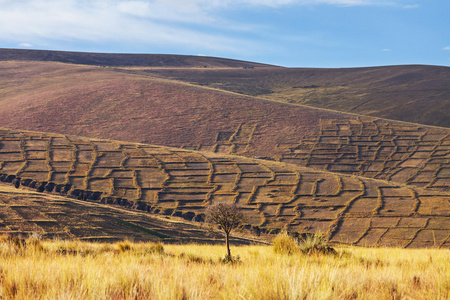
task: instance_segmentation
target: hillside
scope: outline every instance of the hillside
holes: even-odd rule
[[[202,221],[207,204],[219,201],[240,203],[248,218],[244,229],[255,234],[273,234],[285,229],[297,234],[309,234],[319,231],[327,232],[332,241],[358,245],[414,247],[448,247],[450,232],[450,129],[379,118],[384,115],[426,123],[448,126],[448,67],[406,66],[351,69],[290,69],[215,58],[185,56],[97,54],[42,51],[21,51],[0,49],[0,127],[9,128],[0,130],[0,180],[48,195],[33,194],[30,201],[19,191],[2,193],[4,215],[2,232],[29,232],[35,227],[49,236],[65,234],[83,238],[116,239],[132,234],[138,239],[155,239],[147,235],[160,220],[150,216],[164,216],[185,219],[189,224],[164,223],[161,228],[171,240],[202,239],[203,231],[195,229],[189,222]],[[93,215],[94,229],[70,223],[68,215],[80,214],[88,219]],[[122,224],[116,236],[107,224],[111,221]],[[43,201],[49,201],[52,214],[48,215]],[[378,117],[346,113],[337,110],[357,112]],[[100,217],[103,210],[115,218]],[[135,215],[126,215],[133,210],[145,211]],[[297,103],[304,103],[328,108],[315,108]],[[54,198],[56,194],[77,199]]]
[[[0,133],[1,180],[40,191],[67,194],[78,199],[131,208],[156,214],[169,215],[195,221],[203,221],[205,207],[212,202],[228,201],[240,204],[247,218],[246,228],[256,233],[276,233],[284,228],[294,233],[305,234],[321,231],[328,233],[332,241],[372,246],[427,247],[449,247],[450,193],[436,190],[405,186],[378,180],[319,171],[290,164],[218,154],[123,142],[91,139],[53,134],[10,130],[3,129]],[[5,205],[6,214],[13,213]]]
[[[269,68],[245,70],[232,69],[228,70],[200,70],[188,69],[176,70],[154,69],[145,71],[165,78],[169,78],[254,96],[262,97],[269,100],[306,105],[316,107],[370,116],[444,127],[450,127],[450,67],[415,65],[405,66],[391,66],[364,68],[320,69],[302,68]]]
[[[113,67],[115,71],[137,74],[144,77],[152,76],[187,82],[196,85],[258,97],[273,101],[306,105],[314,107],[402,121],[450,128],[450,103],[450,68],[438,66],[414,65],[332,69],[318,68],[285,68],[256,63],[212,57],[154,54],[115,54],[71,52],[36,50],[0,49],[0,61],[58,62],[96,66]]]
[[[88,202],[53,194],[44,194],[28,189],[17,189],[6,183],[0,183],[0,233],[4,234],[29,236],[33,234],[38,234],[45,239],[52,239],[56,238],[67,240],[75,239],[80,240],[110,242],[126,240],[132,240],[138,242],[161,241],[166,244],[173,243],[192,243],[223,244],[223,236],[218,233],[213,234],[193,223],[177,218],[146,213],[138,210],[131,210],[118,206],[108,206],[95,202]],[[264,240],[239,233],[237,237],[234,233],[231,238],[232,243],[238,245],[264,243]]]
[[[424,187],[448,190],[449,176],[449,129],[410,124],[294,105],[279,103],[174,81],[136,74],[124,73],[122,69],[114,69],[56,63],[28,62],[4,62],[1,69],[3,76],[0,98],[0,125],[14,129],[34,130],[132,142],[137,142],[253,157],[263,157],[304,166],[386,180]]]
[[[268,65],[236,60],[212,57],[179,55],[155,54],[125,54],[103,53],[68,52],[60,51],[38,50],[7,49],[0,49],[0,61],[30,61],[53,62],[60,62],[64,63],[90,65],[108,67],[126,66],[155,67],[178,67],[201,68],[217,67],[242,68],[251,68],[268,66]]]
[[[179,147],[187,147],[205,150],[231,151],[256,156],[265,156],[274,154],[276,143],[296,142],[305,137],[315,136],[320,130],[320,119],[355,118],[341,113],[277,103],[148,76],[129,74],[116,69],[55,63],[29,62],[2,62],[0,66],[3,75],[0,98],[0,126],[14,129],[35,130],[92,137]],[[232,136],[236,140],[234,148],[228,141]],[[247,144],[251,144],[251,148],[247,149]]]

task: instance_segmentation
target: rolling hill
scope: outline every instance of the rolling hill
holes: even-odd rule
[[[103,53],[68,52],[60,51],[38,50],[8,49],[0,49],[0,61],[28,61],[57,62],[75,64],[90,65],[108,67],[128,67],[132,66],[145,67],[177,67],[200,68],[214,67],[231,68],[251,68],[268,66],[270,65],[222,58],[201,56],[174,55],[162,54],[125,54]]]
[[[414,65],[331,69],[317,68],[286,68],[257,63],[210,57],[154,54],[112,54],[69,52],[37,50],[0,49],[0,61],[58,62],[87,65],[119,68],[125,72],[176,80],[251,96],[256,96],[273,101],[289,103],[304,104],[309,106],[415,123],[445,127],[450,127],[449,115],[450,111],[450,67]]]
[[[276,233],[283,229],[299,234],[306,234],[321,231],[326,232],[334,242],[373,246],[424,247],[450,247],[450,229],[448,225],[450,210],[450,193],[396,184],[384,181],[320,171],[295,165],[264,160],[156,146],[34,132],[7,130],[0,131],[0,149],[1,173],[0,180],[44,192],[66,195],[82,200],[126,207],[147,212],[173,216],[195,221],[203,221],[205,208],[212,202],[225,201],[238,203],[246,216],[245,228],[256,233]],[[31,210],[19,202],[17,210],[8,203],[3,206],[4,214]]]
[[[37,205],[55,194],[79,199],[51,200],[55,211],[76,202],[78,211],[95,205],[98,230],[81,236],[88,236],[116,238],[99,211],[116,207],[146,211],[140,220],[122,213],[113,220],[125,220],[119,232],[126,236],[125,228],[140,231],[136,239],[149,238],[145,230],[155,225],[147,213],[181,218],[189,221],[203,221],[205,207],[212,202],[229,201],[240,204],[249,218],[245,230],[260,234],[276,233],[283,229],[299,234],[326,231],[332,241],[360,245],[376,245],[410,247],[448,247],[450,243],[450,190],[450,131],[448,122],[449,68],[428,66],[405,66],[347,69],[292,69],[217,58],[184,56],[100,54],[0,49],[0,126],[7,128],[0,131],[0,180],[47,193],[41,200],[27,202],[22,195],[17,209],[11,206],[11,196],[4,193],[4,231],[13,233],[18,223],[23,224],[22,231],[27,232],[34,226],[51,235],[63,234],[66,218],[77,210],[63,213],[61,219],[40,225],[38,216],[47,214]],[[14,225],[15,216],[28,206],[35,207]],[[185,229],[194,238],[199,238],[203,231]],[[381,117],[420,122],[424,124],[402,122]],[[167,234],[173,239],[183,240],[183,236]],[[164,224],[166,232],[174,228]]]
[[[125,73],[121,70],[98,67],[36,62],[4,62],[2,71],[3,77],[0,98],[0,125],[8,128],[40,131],[160,145],[254,157],[261,157],[332,171],[406,183],[418,186],[448,190],[449,138],[450,129],[404,123],[276,102],[192,85],[181,82],[136,74]]]
[[[16,189],[12,186],[4,183],[0,183],[0,233],[4,234],[28,236],[37,234],[46,239],[75,239],[79,240],[111,242],[125,240],[132,240],[136,242],[147,241],[170,243],[206,243],[210,244],[223,243],[223,237],[217,233],[211,234],[206,228],[202,228],[195,224],[176,218],[164,217],[135,210],[131,210],[118,206],[106,206],[100,203],[88,202],[49,193],[45,194],[27,189]],[[240,233],[237,235],[233,234],[231,239],[234,244],[252,244],[265,243],[262,238],[257,238]]]
[[[304,104],[310,106],[376,117],[437,126],[450,127],[450,67],[413,65],[391,66],[359,68],[325,69],[297,68],[269,68],[245,70],[241,69],[220,70],[212,69],[199,70],[195,69],[170,70],[164,69],[153,69],[144,71],[165,78],[180,80],[204,86],[212,87],[247,95],[255,96],[274,101],[289,103]]]

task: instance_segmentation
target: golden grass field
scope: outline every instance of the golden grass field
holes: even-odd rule
[[[40,241],[35,238],[28,238],[26,246],[20,246],[3,236],[0,243],[0,295],[2,299],[448,299],[450,295],[450,273],[449,250],[426,249],[362,248],[353,247],[337,248],[337,255],[318,254],[308,255],[297,252],[290,255],[275,252],[273,246],[232,246],[232,254],[240,257],[237,263],[225,263],[220,260],[225,255],[225,247],[220,245],[166,245],[150,243],[134,243],[123,241],[112,244],[57,240],[51,241]]]

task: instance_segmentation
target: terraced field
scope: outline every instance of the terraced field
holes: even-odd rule
[[[330,173],[290,164],[260,159],[253,159],[208,152],[200,152],[141,144],[102,140],[52,134],[9,130],[3,129],[0,133],[1,180],[42,192],[55,193],[66,195],[82,200],[131,208],[155,214],[176,216],[195,221],[203,221],[205,206],[218,201],[228,201],[240,204],[247,218],[245,228],[256,233],[275,233],[283,229],[300,234],[314,233],[320,230],[328,233],[332,241],[361,245],[382,245],[408,247],[422,247],[427,246],[450,247],[450,193],[432,187],[427,189],[360,177]]]
[[[223,239],[220,233],[211,234],[206,228],[201,228],[197,224],[174,218],[164,217],[140,211],[127,209],[115,206],[106,206],[101,203],[84,201],[53,194],[44,194],[27,189],[17,189],[4,183],[0,183],[0,233],[5,234],[29,236],[37,233],[45,239],[50,239],[54,238],[109,242],[126,240],[141,241],[161,241],[165,243],[206,243],[210,244],[223,243]],[[231,236],[233,244],[252,244],[265,243],[262,238],[257,238],[240,232]]]
[[[358,117],[353,119],[332,119],[320,120],[320,129],[317,135],[296,140],[292,136],[290,143],[286,141],[273,145],[269,144],[264,153],[269,156],[255,156],[262,158],[345,174],[349,174],[401,183],[421,187],[449,191],[450,179],[450,130],[446,128],[430,127],[364,117]],[[242,124],[234,131],[219,131],[214,145],[200,145],[190,148],[220,153],[250,156],[261,153],[253,146],[259,142],[253,139],[259,132],[256,125]]]
[[[359,118],[354,120],[326,120],[321,122],[320,134],[315,139],[304,139],[298,144],[287,144],[279,146],[285,151],[278,160],[286,162],[347,174],[352,174],[440,190],[449,191],[450,179],[450,130],[442,128],[425,128],[418,125],[402,124],[383,120]]]

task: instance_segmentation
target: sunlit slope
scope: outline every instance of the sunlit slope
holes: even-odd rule
[[[141,75],[127,74],[118,69],[54,63],[18,62],[4,62],[0,64],[2,75],[2,88],[0,94],[0,125],[9,128],[32,130],[145,143],[182,147],[194,147],[198,149],[224,151],[238,153],[246,152],[250,155],[273,155],[276,143],[296,142],[305,137],[316,135],[319,131],[320,119],[353,117],[344,114],[275,103],[234,94]],[[228,142],[231,138],[234,146]]]
[[[319,171],[294,165],[220,154],[114,141],[99,140],[53,134],[8,130],[0,131],[0,143],[1,179],[17,185],[20,177],[20,184],[42,191],[68,194],[77,198],[118,205],[154,213],[177,216],[190,220],[203,221],[205,206],[218,201],[234,202],[241,205],[247,218],[247,227],[257,233],[261,231],[275,233],[283,229],[301,234],[322,231],[329,233],[331,240],[361,245],[383,245],[407,247],[437,246],[448,247],[450,243],[450,194],[446,192],[398,185],[389,182]]]
[[[448,190],[449,183],[450,141],[450,129],[410,124],[305,107],[273,102],[148,76],[125,73],[122,69],[116,69],[55,63],[5,62],[0,64],[3,68],[2,87],[0,97],[0,125],[11,128],[42,131],[178,147],[251,157],[263,157],[320,169],[393,181],[423,187]]]
[[[295,103],[370,116],[445,127],[450,127],[450,68],[437,66],[413,65],[387,66],[380,67],[332,69],[292,68],[235,69],[223,70],[207,69],[203,70],[193,69],[169,70],[165,69],[158,70],[154,69],[146,71],[167,78],[171,78],[244,94],[262,97],[267,99],[289,103]]]
[[[52,194],[43,194],[27,189],[17,189],[10,185],[0,183],[0,234],[20,235],[27,236],[37,234],[46,239],[54,238],[112,242],[120,240],[147,241],[162,241],[166,243],[223,243],[222,237],[218,234],[208,234],[207,228],[200,228],[195,224],[183,220],[152,215],[141,211],[125,209],[121,207],[104,205],[100,203],[83,201]],[[245,244],[254,243],[260,241],[240,233],[239,237],[232,236],[232,243],[237,244]]]
[[[279,160],[282,161],[330,171],[386,180],[423,187],[449,191],[450,179],[450,130],[446,128],[433,128],[410,124],[403,124],[379,119],[361,118],[353,120],[325,120],[321,122],[320,134],[311,139],[304,139],[298,144],[289,144],[279,145],[280,148],[284,148],[284,153],[280,155]]]

